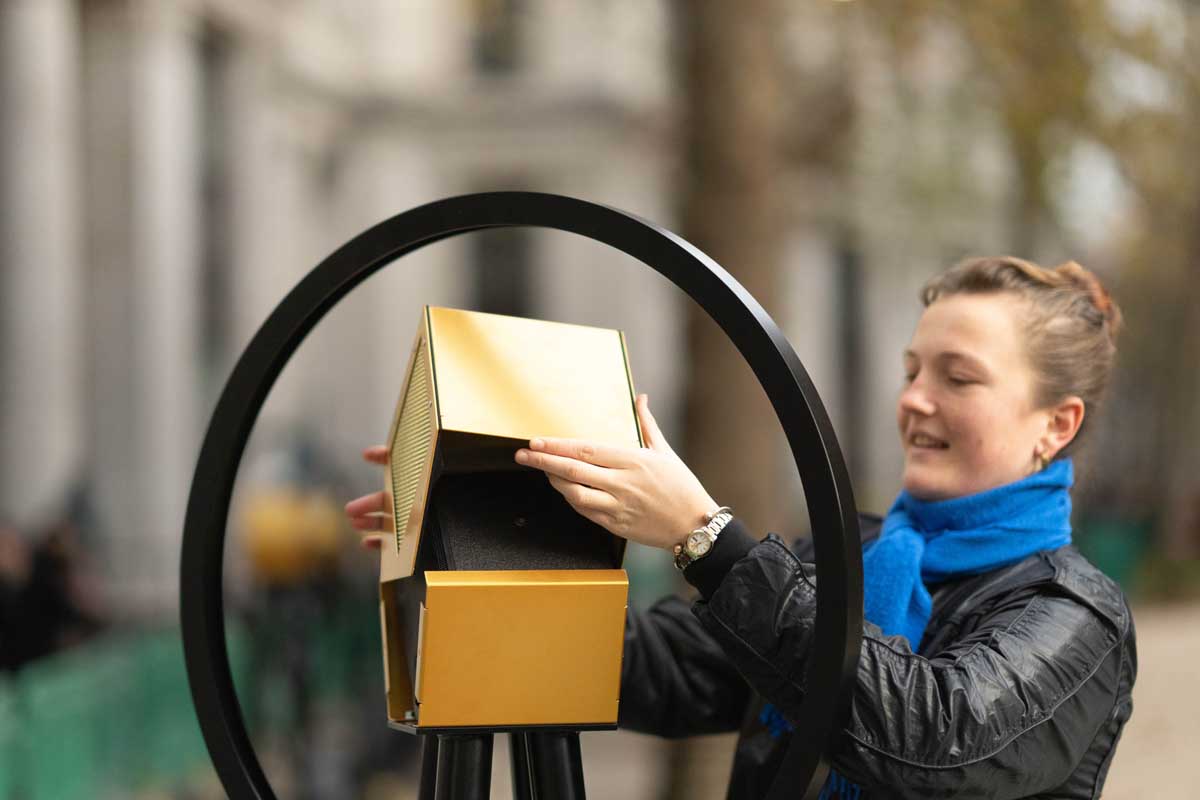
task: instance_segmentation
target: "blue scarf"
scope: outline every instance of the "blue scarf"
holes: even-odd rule
[[[1071,510],[1070,489],[1074,481],[1072,460],[1064,458],[1021,480],[972,495],[938,501],[923,501],[902,490],[884,520],[881,535],[864,550],[864,617],[879,626],[885,635],[903,635],[916,652],[932,612],[932,601],[927,585],[991,571],[1018,562],[1039,551],[1056,549],[1071,543]],[[792,729],[791,724],[769,703],[759,716],[774,737]],[[858,788],[833,771],[821,795],[825,798],[832,790],[858,797]]]
[[[922,501],[902,490],[884,521],[881,535],[864,552],[864,616],[883,630],[884,635],[902,634],[916,652],[933,608],[927,586],[1008,566],[1038,552],[1055,549],[1071,543],[1071,501],[1069,491],[1073,483],[1073,463],[1067,458],[1016,482],[971,495],[939,501]]]

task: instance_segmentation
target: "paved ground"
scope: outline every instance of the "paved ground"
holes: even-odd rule
[[[1183,798],[1200,797],[1200,758],[1196,753],[1200,737],[1200,634],[1200,603],[1188,606],[1139,608],[1134,613],[1138,636],[1139,673],[1134,689],[1134,714],[1127,726],[1113,763],[1104,793],[1105,800],[1138,800],[1149,797]]]
[[[1140,800],[1147,797],[1200,798],[1200,757],[1195,753],[1200,734],[1200,610],[1199,603],[1188,606],[1139,608],[1135,610],[1139,647],[1139,674],[1134,693],[1135,711],[1121,742],[1104,793],[1105,800]],[[660,800],[671,745],[658,739],[623,732],[585,733],[582,738],[587,795],[594,800]],[[710,737],[687,773],[691,776],[684,793],[691,800],[722,800],[728,775],[732,741],[731,737]],[[365,800],[414,800],[417,792],[414,775],[377,775],[364,794]],[[493,799],[511,800],[506,737],[497,737],[493,771]],[[280,797],[294,796],[277,786]],[[214,796],[220,795],[213,781]]]

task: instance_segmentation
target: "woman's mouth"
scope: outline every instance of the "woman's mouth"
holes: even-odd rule
[[[911,436],[909,440],[910,445],[918,449],[940,450],[948,448],[948,443],[925,434],[919,433]]]

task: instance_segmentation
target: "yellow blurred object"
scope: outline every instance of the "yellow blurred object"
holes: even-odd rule
[[[329,496],[318,493],[305,493],[293,488],[278,488],[254,493],[246,503],[240,518],[243,545],[256,577],[260,582],[271,585],[292,585],[301,583],[336,566],[343,548],[342,523],[338,508]]]

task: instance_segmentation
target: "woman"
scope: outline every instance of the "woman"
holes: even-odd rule
[[[903,357],[905,384],[897,403],[897,423],[905,454],[902,490],[885,518],[863,516],[865,634],[850,719],[830,751],[834,769],[823,796],[860,798],[1019,797],[1098,798],[1122,728],[1129,717],[1136,661],[1132,620],[1122,591],[1070,546],[1071,456],[1097,409],[1112,366],[1121,314],[1092,274],[1072,262],[1049,271],[1012,257],[967,260],[927,283],[921,295],[926,307]],[[536,439],[516,453],[517,462],[545,471],[551,483],[579,513],[626,539],[670,551],[702,598],[692,606],[670,597],[627,619],[620,716],[621,726],[668,737],[741,730],[729,795],[735,798],[765,797],[801,702],[816,613],[811,548],[805,540],[788,547],[773,533],[760,542],[725,513],[665,441],[642,395],[636,403],[647,449],[626,449],[570,440]],[[372,497],[348,503],[347,512],[360,530],[375,527]],[[704,525],[711,534],[685,538]]]

